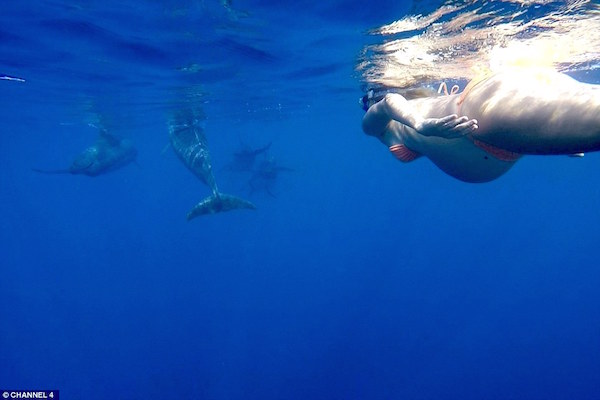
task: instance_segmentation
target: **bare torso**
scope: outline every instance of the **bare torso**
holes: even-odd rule
[[[600,86],[580,82],[568,76],[550,69],[530,68],[509,70],[496,74],[473,85],[464,97],[464,101],[457,111],[478,120],[479,128],[473,136],[480,140],[508,150],[524,154],[570,154],[600,150]]]
[[[486,182],[497,178],[510,169],[522,154],[573,154],[600,150],[600,86],[579,82],[566,75],[547,68],[515,68],[474,80],[459,94],[408,100],[397,94],[386,95],[384,99],[370,108],[363,119],[363,128],[367,134],[377,137],[401,160],[409,161],[420,155],[428,157],[442,170],[458,179],[469,182]],[[407,151],[411,153],[411,158],[398,157]],[[408,149],[396,152],[394,146]]]
[[[467,137],[461,137],[449,139],[435,136],[423,136],[413,129],[396,121],[391,121],[385,139],[388,146],[396,144],[404,144],[410,149],[428,158],[442,170],[446,173],[462,181],[476,183],[487,182],[495,179],[507,172],[517,160],[507,161],[499,159],[474,144],[473,140]],[[455,101],[449,98],[438,104],[439,108],[435,107],[435,102],[423,102],[424,107],[431,109],[431,113],[425,114],[431,117],[436,117],[456,113],[453,109]]]
[[[528,68],[507,70],[472,82],[459,94],[410,100],[407,105],[423,118],[441,118],[453,114],[477,120],[478,128],[465,136],[454,138],[423,135],[405,124],[392,120],[386,128],[387,133],[380,139],[389,146],[400,142],[410,149],[431,159],[436,165],[447,173],[461,180],[471,182],[485,182],[495,179],[510,169],[521,154],[571,154],[600,150],[600,86],[582,83],[568,76],[550,69]]]

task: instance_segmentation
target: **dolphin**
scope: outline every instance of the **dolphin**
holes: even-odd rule
[[[234,196],[222,193],[218,189],[213,173],[207,141],[199,120],[190,112],[183,111],[176,114],[169,125],[169,132],[170,142],[176,154],[186,167],[211,189],[212,194],[201,201],[187,213],[187,221],[199,216],[237,209],[256,209],[255,205],[250,202]]]
[[[112,171],[135,161],[137,155],[137,151],[130,140],[122,139],[110,134],[102,129],[95,144],[89,147],[79,154],[72,163],[70,167],[65,169],[47,170],[33,168],[33,171],[41,173],[52,174],[81,174],[93,177],[105,173]]]
[[[272,189],[278,177],[280,172],[286,172],[293,171],[293,169],[278,165],[274,157],[270,156],[259,163],[258,167],[253,172],[248,183],[250,187],[250,196],[257,190],[262,189],[268,193],[272,197],[276,197],[273,193]]]
[[[255,164],[256,157],[260,155],[267,152],[271,146],[272,142],[269,142],[268,144],[262,147],[256,149],[252,149],[245,145],[243,145],[242,149],[234,153],[233,154],[233,161],[224,168],[229,171],[242,172],[248,171],[252,171]]]

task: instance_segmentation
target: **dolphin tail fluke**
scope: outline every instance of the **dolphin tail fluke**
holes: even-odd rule
[[[204,199],[195,206],[187,215],[187,220],[190,220],[198,216],[233,210],[236,209],[256,209],[256,206],[250,202],[234,196],[216,192],[216,193]]]
[[[46,170],[34,168],[32,168],[33,171],[38,173],[49,174],[68,174],[72,173],[70,169],[62,169],[50,170]]]

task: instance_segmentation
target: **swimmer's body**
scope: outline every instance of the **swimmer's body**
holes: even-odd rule
[[[509,170],[522,154],[575,154],[600,150],[600,86],[582,83],[564,74],[545,68],[513,68],[472,81],[462,93],[408,100],[398,94],[390,93],[369,108],[363,120],[363,131],[378,138],[389,147],[393,154],[402,161],[410,161],[421,155],[428,157],[442,170],[455,178],[468,182],[486,182],[497,178]]]

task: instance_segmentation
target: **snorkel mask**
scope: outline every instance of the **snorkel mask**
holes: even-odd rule
[[[368,90],[366,94],[360,98],[359,99],[359,104],[361,107],[366,113],[372,104],[370,101],[372,99],[374,91],[371,89],[369,90]]]
[[[373,89],[369,89],[366,94],[359,99],[359,104],[365,112],[374,104],[381,100],[388,92],[387,90],[374,92],[376,91]]]
[[[359,98],[359,104],[365,112],[374,104],[382,100],[387,94],[392,93],[400,94],[401,95],[408,100],[427,97],[433,97],[440,96],[442,91],[447,95],[449,94],[453,95],[459,92],[459,87],[455,84],[449,93],[445,83],[442,84],[437,92],[432,88],[428,86],[425,86],[413,88],[381,87],[368,89],[365,95]]]
[[[380,101],[389,93],[401,93],[402,90],[395,88],[386,88],[380,87],[382,88],[368,89],[366,94],[359,99],[359,104],[366,113],[371,106]]]

